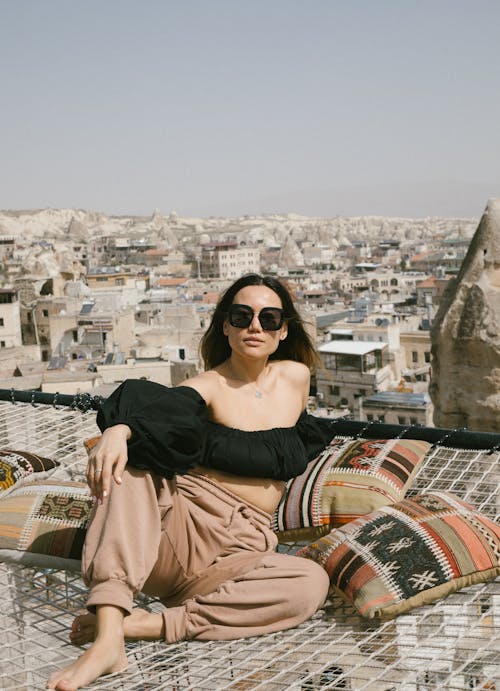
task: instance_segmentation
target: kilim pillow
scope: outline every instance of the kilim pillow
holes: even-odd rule
[[[273,527],[281,541],[291,540],[312,539],[328,532],[333,526],[340,526],[380,507],[403,499],[410,483],[431,445],[427,442],[410,439],[371,439],[334,438],[321,454],[309,463],[304,473],[288,482],[286,491],[273,517]]]
[[[29,566],[49,567],[70,570],[79,570],[82,548],[93,503],[87,484],[72,482],[57,482],[48,480],[44,482],[33,482],[22,485],[7,495],[0,498],[0,559],[19,562]]]
[[[329,575],[332,587],[354,605],[360,614],[367,618],[391,618],[421,605],[427,604],[469,585],[495,579],[500,573],[500,528],[468,504],[448,493],[433,492],[381,508],[338,529],[300,550],[297,554],[315,561],[324,567]]]
[[[30,452],[6,449],[0,450],[0,496],[11,491],[23,481],[30,478],[37,473],[37,479],[43,478],[60,464],[56,461],[42,457]]]

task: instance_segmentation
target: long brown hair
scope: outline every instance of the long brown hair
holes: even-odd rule
[[[304,322],[295,308],[291,295],[287,287],[279,280],[273,277],[250,273],[243,276],[237,280],[223,293],[218,302],[210,324],[200,343],[200,351],[206,370],[214,368],[230,357],[231,351],[227,338],[223,332],[223,324],[230,306],[233,302],[236,294],[246,286],[264,286],[275,292],[280,297],[288,328],[287,338],[279,342],[277,350],[271,354],[269,359],[276,360],[293,360],[304,363],[311,369],[317,364],[319,359],[318,354],[304,326]]]

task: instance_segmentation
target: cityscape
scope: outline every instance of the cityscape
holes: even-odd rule
[[[198,346],[221,290],[237,277],[250,271],[278,276],[288,284],[321,356],[322,366],[314,373],[309,407],[317,415],[408,425],[433,426],[433,405],[428,391],[432,371],[430,327],[447,285],[457,274],[477,225],[476,219],[355,217],[313,218],[292,214],[232,217],[188,218],[156,211],[148,217],[115,216],[73,209],[0,212],[0,369],[4,388],[71,394],[80,393],[107,396],[126,378],[144,378],[171,386],[201,370]]]

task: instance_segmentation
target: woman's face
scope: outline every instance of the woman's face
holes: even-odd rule
[[[267,358],[278,349],[280,341],[286,338],[287,332],[286,322],[277,330],[268,330],[263,328],[258,317],[262,310],[267,307],[276,308],[282,308],[281,298],[272,290],[265,286],[245,286],[234,296],[233,305],[246,305],[253,311],[253,317],[247,327],[240,328],[231,325],[228,319],[224,321],[223,330],[228,339],[232,351],[244,357],[255,359]],[[246,311],[250,316],[250,311]]]

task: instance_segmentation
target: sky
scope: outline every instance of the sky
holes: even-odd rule
[[[77,208],[115,214],[177,213],[183,216],[233,216],[247,214],[293,213],[320,217],[374,215],[417,217],[479,217],[489,197],[500,197],[500,2],[493,0],[0,0],[0,209]]]

